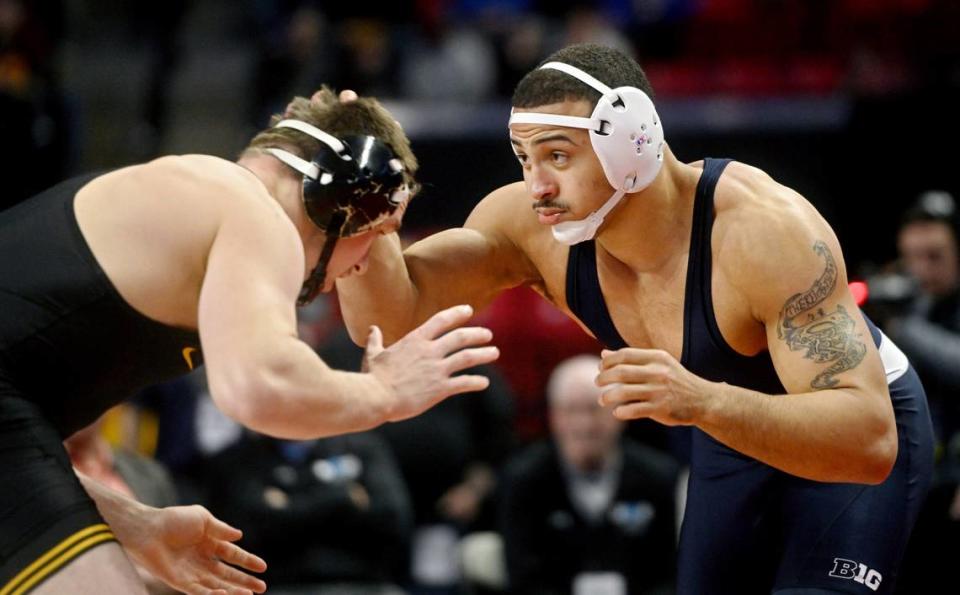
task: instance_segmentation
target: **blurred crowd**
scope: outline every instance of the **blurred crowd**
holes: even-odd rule
[[[960,46],[956,36],[960,10],[953,0],[608,0],[410,0],[385,3],[336,3],[317,0],[248,0],[219,7],[232,16],[223,23],[231,37],[253,54],[248,88],[237,90],[252,130],[293,93],[305,94],[324,83],[387,99],[476,103],[508,97],[519,78],[549,53],[568,43],[594,41],[619,48],[639,57],[660,97],[690,97],[724,94],[756,97],[853,95],[880,96],[912,90],[956,89],[960,84]],[[80,0],[0,0],[0,128],[4,133],[4,161],[22,166],[3,199],[8,205],[76,166],[83,127],[82,107],[62,83],[64,41],[85,42],[118,36],[125,45],[146,53],[145,78],[132,132],[138,156],[149,157],[159,151],[169,118],[170,80],[183,57],[183,27],[200,4],[183,0],[91,3]]]
[[[284,98],[290,89],[280,89],[277,80],[284,72],[287,81],[305,77],[309,88],[321,80],[375,95],[423,100],[452,99],[475,101],[510,94],[518,79],[552,51],[567,44],[588,41],[603,43],[641,57],[654,87],[662,96],[727,92],[741,94],[828,93],[844,90],[866,93],[883,93],[956,75],[956,3],[942,0],[812,0],[671,0],[631,1],[444,0],[392,3],[386,7],[360,9],[325,2],[296,1],[253,3],[266,74],[274,77],[261,90],[275,90]],[[317,55],[331,56],[332,60],[316,60]]]
[[[154,504],[199,502],[246,531],[244,546],[267,559],[272,593],[453,595],[463,593],[610,594],[671,593],[674,550],[683,508],[685,455],[682,435],[648,422],[622,424],[598,408],[592,378],[600,345],[530,290],[516,288],[499,297],[476,321],[492,328],[502,354],[485,392],[452,398],[419,417],[362,434],[300,442],[253,435],[219,414],[211,404],[202,373],[149,390],[69,441],[75,464],[120,491]],[[956,93],[960,86],[960,3],[952,0],[487,0],[424,0],[383,3],[338,3],[304,0],[253,0],[228,6],[242,13],[236,33],[254,48],[248,88],[241,90],[246,123],[256,128],[290,96],[327,84],[385,98],[475,103],[506,98],[519,78],[555,49],[572,42],[598,41],[639,56],[659,96],[680,98],[727,94],[756,97],[853,95],[878,97],[910,91]],[[895,260],[852,271],[866,279],[865,310],[910,357],[926,385],[938,436],[937,477],[905,561],[900,593],[934,593],[960,544],[960,259],[956,196],[935,189],[899,200],[912,205],[898,221]],[[0,210],[62,179],[77,167],[82,114],[62,81],[58,56],[82,1],[0,0],[0,150],[6,184]],[[194,2],[111,3],[113,17],[129,25],[150,59],[134,132],[143,158],[158,152],[168,124],[170,79],[183,55],[179,32]],[[301,312],[301,333],[332,367],[358,370],[362,354],[343,330],[334,296]]]

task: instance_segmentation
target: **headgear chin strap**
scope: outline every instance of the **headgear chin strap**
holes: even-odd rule
[[[582,220],[558,223],[551,229],[556,240],[569,245],[592,239],[606,216],[619,202],[625,194],[639,192],[653,182],[661,168],[665,143],[662,126],[652,101],[641,89],[626,86],[612,89],[579,68],[560,62],[549,62],[540,67],[558,70],[574,77],[598,91],[602,95],[589,118],[531,112],[512,112],[509,124],[543,124],[584,129],[588,130],[592,145],[608,180],[615,192],[602,207]]]
[[[264,150],[303,175],[303,199],[306,211],[312,222],[327,236],[317,263],[302,288],[298,300],[299,305],[307,305],[322,291],[329,261],[339,238],[357,235],[373,229],[386,221],[411,195],[405,181],[403,164],[388,145],[373,136],[352,136],[337,138],[305,122],[287,119],[277,123],[275,127],[293,128],[320,141],[320,149],[312,161],[307,161],[283,149],[272,147]]]
[[[591,213],[585,218],[580,220],[557,223],[551,229],[553,235],[556,240],[566,245],[572,245],[592,239],[603,222],[605,217],[620,201],[626,192],[619,188],[604,204],[600,209]]]

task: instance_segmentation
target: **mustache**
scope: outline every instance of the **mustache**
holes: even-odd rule
[[[544,199],[536,202],[532,204],[532,209],[535,210],[542,208],[551,209],[568,209],[568,205],[561,201],[557,201],[549,199]]]

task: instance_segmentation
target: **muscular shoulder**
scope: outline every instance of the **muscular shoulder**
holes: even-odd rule
[[[515,182],[501,187],[486,195],[477,205],[468,218],[465,227],[496,231],[515,238],[521,238],[537,231],[539,226],[531,208],[532,202],[529,198],[523,182]]]
[[[144,183],[151,183],[168,190],[171,194],[176,191],[183,192],[196,199],[213,200],[229,200],[236,195],[240,200],[261,203],[265,206],[276,206],[274,201],[263,200],[269,198],[266,190],[253,173],[233,162],[207,155],[192,154],[162,157],[141,165],[136,173]]]
[[[832,262],[845,280],[845,273],[839,242],[830,226],[810,203],[797,192],[777,182],[760,169],[734,162],[727,167],[718,184],[715,196],[716,217],[713,242],[719,268],[727,279],[747,297],[758,319],[783,297],[800,290],[823,272],[825,263]]]
[[[205,212],[213,215],[217,222],[248,220],[262,230],[276,230],[287,235],[296,233],[294,227],[277,202],[269,194],[266,188],[252,172],[236,163],[209,155],[181,155],[160,158],[143,165],[141,175],[163,189],[164,198],[172,200],[185,200],[190,210],[199,214]]]
[[[297,262],[303,255],[295,228],[253,173],[227,161],[207,156],[187,155],[163,158],[102,175],[78,193],[75,208],[78,224],[95,257],[124,298],[139,311],[166,323],[190,327],[196,327],[196,306],[200,290],[210,269],[210,257],[215,246],[231,246],[230,250],[261,254],[275,263]],[[238,267],[248,259],[237,257]]]
[[[551,238],[549,228],[539,224],[531,206],[532,202],[522,181],[500,187],[481,199],[464,224],[464,228],[475,230],[483,234],[487,239],[500,247],[504,255],[509,254],[523,262],[524,278],[528,281],[542,277],[540,271],[541,261],[555,245]]]

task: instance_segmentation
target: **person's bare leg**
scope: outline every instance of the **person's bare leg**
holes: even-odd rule
[[[61,595],[68,593],[75,595],[147,595],[146,589],[136,570],[119,545],[114,542],[99,545],[81,555],[38,586],[35,590],[31,591],[31,595]]]

